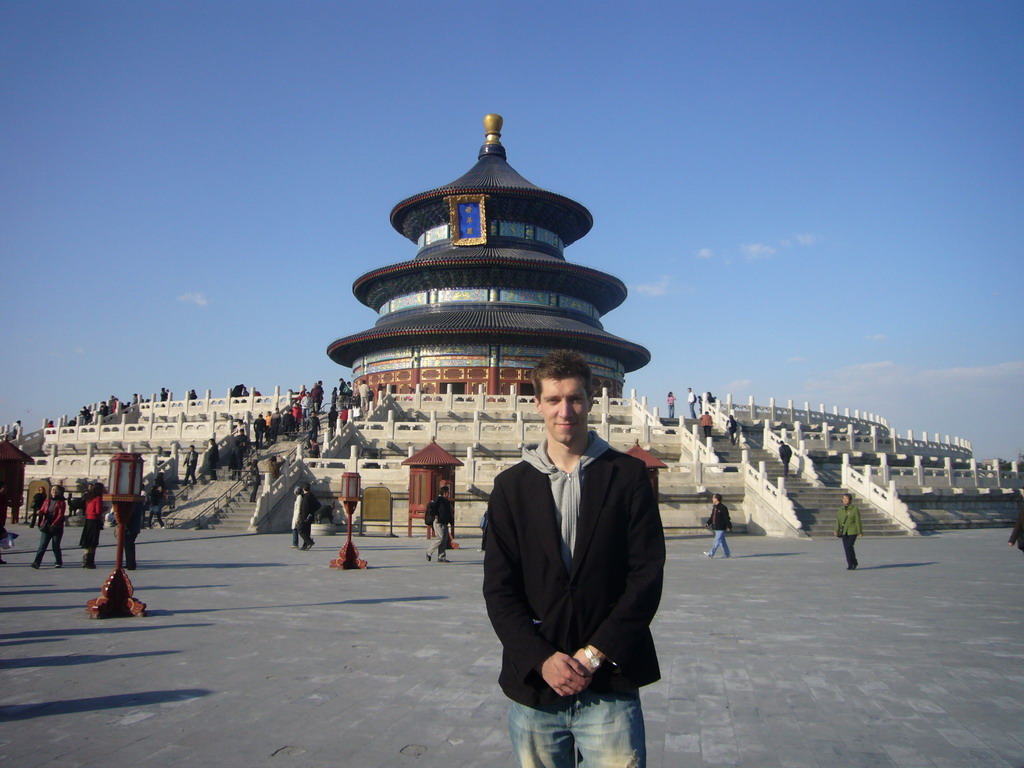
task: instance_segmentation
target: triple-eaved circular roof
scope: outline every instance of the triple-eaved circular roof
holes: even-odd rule
[[[500,302],[421,304],[381,315],[373,328],[334,340],[326,350],[333,361],[352,368],[362,356],[383,350],[418,345],[501,343],[514,346],[569,347],[618,360],[628,373],[649,363],[651,354],[644,347],[606,332],[599,321],[562,308]],[[542,291],[576,297],[591,304],[601,316],[623,303],[627,288],[617,277],[564,260],[559,247],[519,237],[489,235],[483,244],[459,246],[446,239],[421,249],[414,259],[370,270],[355,280],[352,291],[361,302],[379,312],[392,298],[439,289],[497,288]],[[486,116],[487,139],[473,168],[453,182],[404,199],[393,208],[390,221],[397,231],[415,243],[427,231],[450,223],[451,211],[447,198],[454,195],[485,195],[486,221],[519,222],[551,231],[567,246],[587,234],[594,224],[590,212],[578,202],[541,188],[526,180],[507,163],[506,151],[500,143],[501,117]]]

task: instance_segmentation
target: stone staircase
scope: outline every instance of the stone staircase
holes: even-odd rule
[[[822,477],[827,487],[815,487],[809,482],[791,475],[786,480],[786,492],[793,504],[803,530],[811,537],[833,536],[843,494],[848,493],[830,476]],[[908,535],[907,531],[862,500],[854,496],[854,502],[861,512],[863,536],[883,536]],[[749,461],[756,466],[763,461],[770,481],[776,485],[783,474],[783,463],[773,454],[759,446],[760,442],[754,435],[748,434],[747,448]],[[713,435],[713,448],[723,462],[737,463],[742,460],[742,447],[732,446],[727,436]]]
[[[248,532],[250,523],[256,507],[255,502],[248,502],[249,492],[243,489],[236,498],[228,501],[226,505],[220,509],[216,515],[207,521],[209,527],[214,528],[219,531],[232,532]]]

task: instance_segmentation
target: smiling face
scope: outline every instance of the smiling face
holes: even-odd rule
[[[588,436],[588,419],[591,403],[582,379],[576,377],[564,379],[541,379],[541,391],[535,395],[535,401],[538,412],[543,416],[549,444],[559,443],[573,453],[581,455],[586,448]]]

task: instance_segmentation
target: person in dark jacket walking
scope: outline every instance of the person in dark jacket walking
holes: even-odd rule
[[[783,464],[784,474],[785,477],[789,477],[789,466],[792,456],[792,450],[790,446],[783,442],[779,446],[779,457]]]
[[[1015,545],[1024,553],[1024,488],[1021,492],[1022,500],[1018,502],[1019,511],[1017,521],[1011,533],[1008,543],[1011,547]]]
[[[209,480],[217,481],[217,471],[220,459],[219,454],[219,449],[215,438],[211,438],[204,458],[202,474],[209,476]]]
[[[433,530],[435,535],[428,544],[426,555],[427,562],[431,561],[432,555],[437,554],[437,562],[445,563],[450,562],[445,555],[450,542],[449,533],[449,527],[454,521],[449,496],[450,490],[448,486],[442,486],[439,491],[438,496],[428,504],[424,519],[424,523]]]
[[[141,530],[145,516],[145,503],[141,499],[132,505],[132,510],[125,526],[124,549],[125,570],[135,570],[137,566],[136,555],[136,540]]]
[[[726,538],[726,531],[732,532],[732,526],[728,508],[722,501],[722,496],[714,493],[711,513],[705,525],[714,531],[715,538],[714,543],[710,551],[705,551],[703,554],[712,559],[720,546],[723,551],[723,557],[728,558],[732,556]]]
[[[189,450],[184,459],[184,464],[186,471],[184,481],[184,485],[194,485],[196,482],[196,471],[198,464],[198,455],[194,445],[190,445]]]
[[[300,511],[299,530],[303,543],[300,549],[307,550],[313,547],[315,543],[311,537],[311,528],[321,504],[317,498],[312,492],[310,483],[303,483],[302,490],[302,502]]]

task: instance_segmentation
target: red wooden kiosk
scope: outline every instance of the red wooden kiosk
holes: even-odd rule
[[[455,469],[464,466],[463,462],[448,452],[433,440],[427,446],[401,463],[410,467],[408,530],[409,538],[413,535],[413,521],[417,520],[422,525],[427,505],[439,492],[442,486],[450,486],[450,499],[454,513],[455,505]],[[453,529],[450,544],[451,549],[458,549],[459,545],[455,542]],[[429,529],[427,535],[429,539],[433,534]]]

